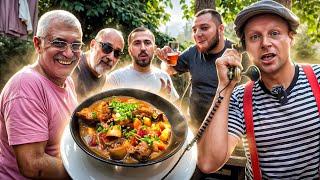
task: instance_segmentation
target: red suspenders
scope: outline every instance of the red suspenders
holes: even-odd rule
[[[256,180],[261,180],[262,178],[260,168],[256,146],[256,143],[254,134],[253,117],[252,98],[252,93],[254,81],[251,81],[246,84],[244,94],[244,100],[243,104],[244,112],[244,116],[245,120],[247,137],[249,148],[251,160],[251,165],[253,173],[253,179]]]
[[[313,93],[315,97],[318,109],[319,113],[320,111],[320,85],[317,80],[317,78],[313,71],[312,67],[309,65],[304,65],[306,64],[302,65],[302,67],[307,77],[311,87]]]
[[[262,179],[259,162],[254,133],[253,117],[252,98],[253,85],[254,83],[252,80],[245,85],[244,96],[243,109],[244,107],[244,116],[245,120],[247,137],[248,141],[249,148],[251,160],[251,165],[253,173],[253,179],[256,180],[260,180]],[[320,116],[320,86],[311,66],[309,65],[302,65],[302,67],[306,75],[317,103],[318,111]]]

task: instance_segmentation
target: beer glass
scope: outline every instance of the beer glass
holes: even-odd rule
[[[175,66],[177,63],[178,58],[179,54],[179,43],[176,41],[169,41],[168,45],[172,50],[172,52],[168,53],[167,56],[167,64],[171,66]]]

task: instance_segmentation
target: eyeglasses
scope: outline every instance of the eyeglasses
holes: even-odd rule
[[[96,40],[101,46],[102,47],[102,51],[106,54],[108,54],[112,52],[112,51],[114,52],[114,56],[115,58],[119,58],[120,56],[124,54],[121,50],[117,49],[115,49],[113,48],[111,43],[107,42],[106,43],[100,42]]]
[[[66,50],[69,45],[70,47],[70,49],[74,52],[81,52],[81,49],[83,44],[82,42],[68,43],[65,41],[63,41],[55,39],[51,41],[49,39],[48,41],[52,46],[60,50],[60,51],[64,51]],[[44,39],[46,38],[44,37],[38,37]]]

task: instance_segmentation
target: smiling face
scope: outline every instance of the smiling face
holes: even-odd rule
[[[223,29],[222,25],[217,26],[211,14],[210,13],[206,13],[195,18],[194,24],[192,28],[192,35],[194,40],[196,44],[197,49],[201,52],[206,52],[210,51],[218,46],[220,39],[221,33],[220,35],[219,28]]]
[[[288,24],[281,17],[274,15],[268,14],[260,15],[249,20],[244,29],[244,32],[246,48],[255,65],[257,65],[261,71],[262,74],[276,74],[279,72],[285,72],[291,64],[290,55],[290,47],[293,41],[293,32],[289,31]]]
[[[153,35],[150,31],[146,30],[147,31],[142,31],[134,32],[131,37],[130,39],[131,39],[129,46],[129,53],[134,62],[134,66],[142,67],[142,68],[150,66],[151,62],[154,57],[155,44]]]
[[[115,51],[122,52],[124,48],[124,40],[121,34],[117,31],[112,29],[107,29],[109,30],[105,30],[101,33],[100,37],[96,37],[96,39],[93,39],[90,44],[90,52],[88,57],[87,58],[89,66],[97,73],[100,75],[106,73],[104,72],[110,71],[114,68],[120,58],[116,52],[115,54]],[[113,49],[114,50],[108,53],[107,54],[104,50],[103,52],[103,47],[101,43],[108,43]]]
[[[50,27],[48,28],[48,32],[45,37],[34,37],[34,45],[36,50],[39,55],[38,61],[38,65],[40,70],[39,72],[45,76],[50,80],[59,85],[63,84],[65,80],[71,73],[74,69],[79,61],[81,51],[77,52],[73,52],[70,47],[71,43],[82,43],[82,36],[81,29],[76,27],[65,24],[58,21],[54,21],[50,23]],[[50,42],[53,41],[61,41],[69,43],[68,47],[63,51]]]

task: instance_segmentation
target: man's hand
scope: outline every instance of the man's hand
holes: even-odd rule
[[[171,52],[173,52],[173,50],[168,46],[164,46],[162,49],[158,48],[156,50],[156,55],[160,60],[165,61],[166,61],[168,57],[167,54]]]
[[[242,70],[243,69],[241,63],[241,54],[237,51],[233,49],[227,49],[223,54],[223,55],[216,60],[216,65],[219,82],[219,86],[220,90],[228,85],[230,80],[229,81],[228,74],[227,76],[230,67],[238,67]],[[236,84],[237,83],[241,80],[239,79],[233,79],[230,84],[228,88],[230,87],[233,89]]]
[[[169,80],[168,79],[166,83],[165,80],[162,78],[160,78],[161,85],[160,94],[164,95],[165,97],[169,97],[171,92],[171,84]]]

